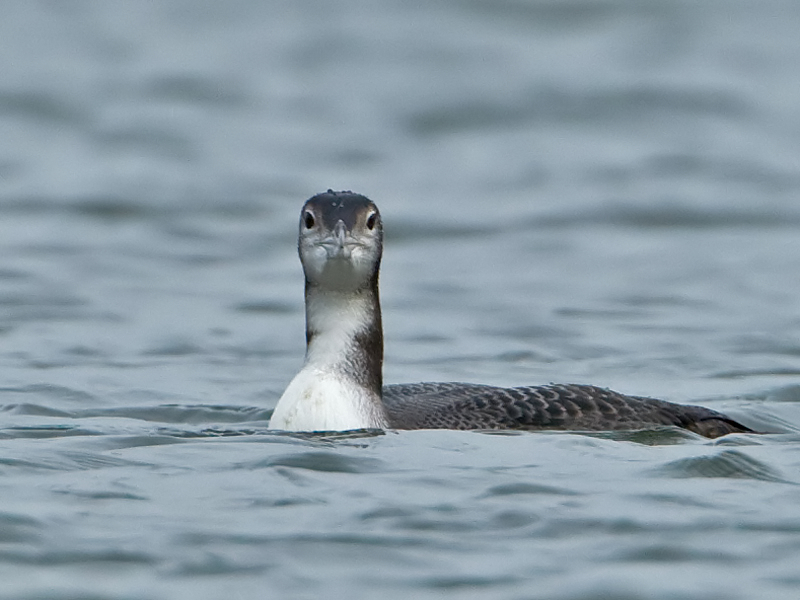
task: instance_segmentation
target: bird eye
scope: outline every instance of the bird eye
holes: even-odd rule
[[[303,219],[304,224],[307,229],[311,229],[314,225],[315,221],[314,217],[312,213],[308,211],[307,210],[304,214]]]
[[[366,225],[369,230],[373,230],[376,224],[377,220],[377,213],[372,213],[368,218],[366,222]]]

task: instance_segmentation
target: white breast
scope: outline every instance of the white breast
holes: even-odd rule
[[[380,401],[370,397],[367,391],[356,385],[348,385],[348,381],[333,373],[319,370],[308,364],[293,379],[278,402],[269,424],[269,428],[294,431],[322,431],[345,430],[368,428],[386,428],[387,424],[384,416],[375,410]]]

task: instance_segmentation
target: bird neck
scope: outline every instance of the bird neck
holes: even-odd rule
[[[328,290],[306,283],[305,295],[306,315],[306,366],[325,371],[335,373],[380,398],[382,386],[383,341],[380,305],[376,280],[374,285],[354,291],[336,291]]]

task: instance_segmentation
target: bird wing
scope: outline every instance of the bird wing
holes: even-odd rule
[[[422,383],[386,385],[383,389],[383,401],[391,427],[398,429],[450,429],[583,430],[590,431],[643,429],[662,426],[678,426],[708,437],[715,437],[735,432],[749,432],[753,431],[718,412],[702,407],[676,404],[651,398],[624,395],[607,389],[588,385],[560,384],[506,388],[453,382],[449,383]]]

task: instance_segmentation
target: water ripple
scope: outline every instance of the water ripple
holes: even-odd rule
[[[60,550],[38,551],[14,550],[0,550],[0,561],[16,564],[38,565],[52,567],[60,566],[93,564],[98,565],[105,565],[109,563],[114,563],[138,565],[151,565],[157,562],[157,557],[149,553],[127,551],[116,549],[107,549],[103,550]]]
[[[715,115],[722,118],[742,118],[752,110],[742,98],[722,90],[665,88],[641,86],[625,89],[569,91],[563,88],[544,89],[541,85],[534,89],[519,93],[516,98],[508,94],[501,100],[475,99],[437,108],[428,108],[413,115],[407,121],[408,131],[424,136],[475,130],[519,126],[533,122],[589,122],[653,118],[660,113],[681,114],[696,116],[702,114]]]
[[[284,467],[314,471],[336,473],[371,473],[384,471],[389,467],[383,461],[367,457],[347,456],[331,452],[304,452],[279,456],[251,464],[249,468]]]
[[[712,455],[692,457],[676,460],[654,470],[654,473],[665,477],[682,478],[724,478],[747,479],[784,483],[792,483],[781,475],[777,470],[762,462],[740,451],[734,450],[726,450]]]
[[[44,528],[44,524],[38,520],[25,515],[6,512],[0,512],[0,543],[14,543],[33,542],[38,540],[40,531]]]
[[[0,91],[0,116],[29,119],[36,122],[43,121],[66,125],[84,124],[88,122],[88,114],[86,110],[78,107],[51,93],[42,91]]]
[[[568,496],[578,494],[575,491],[546,485],[529,483],[513,483],[494,486],[485,492],[481,497],[497,497],[523,495],[564,495]]]

